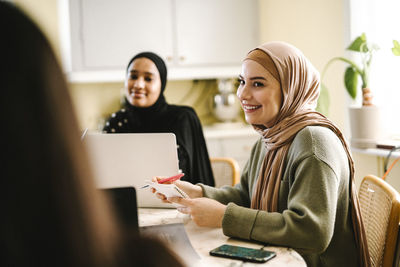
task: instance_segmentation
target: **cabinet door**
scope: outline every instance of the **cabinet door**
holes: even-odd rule
[[[176,0],[176,26],[177,32],[176,36],[177,40],[178,65],[182,66],[199,65],[217,66],[226,65],[239,65],[248,51],[258,45],[258,17],[257,8],[258,4],[257,0]]]
[[[260,137],[255,132],[245,136],[236,136],[234,137],[222,136],[218,138],[206,138],[206,142],[208,151],[210,157],[231,157],[238,161],[241,172],[250,156],[251,150],[253,146]]]
[[[251,153],[251,150],[253,146],[259,138],[259,136],[257,135],[251,135],[251,136],[232,138],[226,138],[222,140],[221,141],[222,150],[224,155],[226,156],[235,158],[238,162],[241,171],[243,169],[245,165],[245,164],[249,158]]]
[[[132,0],[128,1],[124,0],[70,0],[71,49],[72,53],[72,71],[86,71],[119,70],[124,69],[130,58],[138,52],[147,51],[152,51],[157,53],[169,62],[172,58],[172,22],[171,18],[172,14],[172,0]]]

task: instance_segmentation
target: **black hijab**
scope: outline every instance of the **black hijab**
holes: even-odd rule
[[[159,97],[153,105],[149,107],[138,107],[131,105],[125,97],[125,106],[129,113],[134,116],[134,119],[130,122],[135,129],[141,129],[145,132],[149,131],[150,129],[154,128],[154,123],[158,122],[160,118],[164,117],[163,115],[167,111],[168,105],[165,99],[164,94],[167,78],[167,69],[163,59],[154,53],[150,52],[143,52],[134,56],[129,62],[126,71],[128,75],[129,68],[133,61],[139,58],[146,58],[151,60],[156,66],[159,72],[160,77],[161,81],[161,88]]]
[[[178,146],[179,167],[185,174],[182,180],[214,186],[214,180],[208,153],[200,121],[196,113],[193,108],[186,106],[169,105],[165,99],[164,94],[167,78],[167,69],[163,60],[157,55],[151,52],[145,52],[135,55],[129,62],[127,68],[127,75],[130,66],[136,58],[148,58],[155,64],[159,72],[161,81],[161,88],[159,97],[153,105],[149,107],[138,107],[131,105],[127,99],[125,99],[124,109],[116,113],[108,122],[103,130],[107,132],[124,133],[156,133],[171,132],[175,134]]]

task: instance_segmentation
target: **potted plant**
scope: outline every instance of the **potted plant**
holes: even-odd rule
[[[393,40],[393,44],[392,53],[396,56],[400,56],[400,44],[397,40]]]
[[[344,73],[344,85],[349,95],[353,100],[353,104],[349,109],[351,133],[351,142],[353,147],[363,148],[376,147],[376,141],[380,138],[379,125],[380,120],[379,115],[379,108],[373,104],[373,96],[369,86],[370,68],[374,54],[379,48],[375,44],[368,42],[365,33],[363,33],[355,39],[346,49],[357,54],[360,59],[360,63],[357,63],[353,60],[343,57],[334,57],[327,63],[322,73],[322,80],[327,69],[333,62],[338,61],[345,62],[348,66]],[[359,90],[362,92],[362,105],[355,105],[355,104]],[[361,86],[358,84],[361,79]],[[326,87],[323,83],[322,87]]]

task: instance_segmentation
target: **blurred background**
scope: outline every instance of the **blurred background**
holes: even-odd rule
[[[370,70],[377,74],[371,77],[371,88],[374,93],[377,105],[385,107],[382,113],[382,130],[388,139],[396,141],[400,133],[399,105],[400,93],[398,77],[400,57],[396,57],[391,53],[392,39],[400,40],[400,24],[394,13],[400,9],[399,1],[389,0],[203,0],[137,0],[133,1],[79,0],[15,0],[14,2],[32,16],[48,37],[65,71],[81,128],[97,131],[103,127],[104,120],[113,112],[120,108],[127,62],[137,52],[150,50],[161,55],[168,65],[168,81],[165,95],[168,102],[192,106],[198,114],[202,122],[210,156],[233,156],[243,166],[253,143],[259,137],[243,119],[243,114],[235,101],[235,94],[241,61],[249,49],[268,41],[278,40],[289,42],[301,50],[321,73],[328,61],[334,57],[340,56],[353,57],[346,49],[354,38],[364,32],[368,38],[379,44],[380,48],[374,59],[376,63]],[[342,129],[346,137],[350,139],[350,127],[348,108],[361,99],[351,100],[345,89],[342,77],[347,65],[335,62],[324,74],[323,81],[329,89],[320,110]],[[356,180],[358,185],[363,176],[370,174],[383,175],[383,163],[386,152],[369,153],[361,148],[352,150],[356,165]],[[396,189],[400,189],[400,167],[396,167],[387,179]]]

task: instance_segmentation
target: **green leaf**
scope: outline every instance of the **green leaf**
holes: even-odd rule
[[[367,52],[368,50],[368,48],[366,44],[367,42],[365,33],[363,33],[353,41],[347,49],[347,50],[359,52]]]
[[[321,84],[320,90],[320,94],[318,100],[316,110],[326,116],[328,116],[330,104],[330,101],[329,92],[327,88],[324,84]]]
[[[353,67],[348,67],[345,72],[344,79],[345,86],[347,90],[347,91],[352,98],[353,99],[355,99],[357,95],[358,81],[358,74]]]
[[[392,49],[393,54],[396,56],[400,56],[400,44],[397,40],[393,40],[393,43],[394,47]]]

